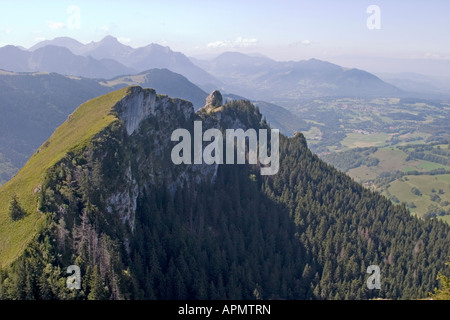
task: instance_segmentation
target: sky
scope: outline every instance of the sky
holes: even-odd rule
[[[317,0],[313,1],[285,0],[230,0],[222,1],[190,0],[143,1],[138,0],[116,1],[53,1],[10,1],[0,0],[0,46],[11,44],[28,48],[40,41],[66,35],[84,43],[101,40],[105,35],[112,35],[125,44],[135,47],[145,46],[150,43],[157,43],[190,56],[207,58],[228,51],[262,54],[276,60],[299,60],[313,58],[328,60],[353,57],[371,57],[405,59],[450,59],[450,1],[446,0],[386,0],[382,1],[374,0]]]

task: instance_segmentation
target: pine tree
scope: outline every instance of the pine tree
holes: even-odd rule
[[[24,216],[25,218],[26,213],[21,207],[18,202],[17,197],[18,196],[14,195],[12,200],[10,204],[9,211],[10,216],[12,220],[16,221],[22,219]]]
[[[97,265],[95,265],[89,282],[90,290],[88,297],[89,300],[104,300],[108,299],[108,293],[106,289],[105,288],[105,284],[103,279],[99,271],[99,269]]]

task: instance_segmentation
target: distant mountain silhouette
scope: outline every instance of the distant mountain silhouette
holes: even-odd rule
[[[76,55],[67,48],[53,45],[46,45],[31,52],[23,50],[13,46],[8,46],[0,48],[0,69],[16,72],[33,72],[37,71],[54,72],[64,75],[68,75],[81,76],[91,78],[110,78],[118,75],[135,73],[135,70],[127,67],[112,59],[105,59],[97,60],[90,56],[84,57],[85,56]]]
[[[226,52],[211,60],[207,61],[195,60],[198,65],[213,75],[222,80],[229,91],[256,99],[257,98],[281,100],[291,99],[291,100],[324,96],[396,96],[403,95],[403,91],[383,81],[374,75],[359,69],[347,69],[332,63],[315,59],[299,61],[278,62],[269,58],[257,56],[251,56],[235,52]]]
[[[209,61],[190,59],[182,53],[173,51],[169,48],[154,43],[138,48],[133,48],[120,42],[117,38],[108,35],[100,41],[83,44],[71,38],[63,37],[41,42],[30,48],[33,54],[52,46],[64,47],[75,55],[84,57],[85,61],[69,56],[67,52],[59,52],[54,49],[46,51],[49,62],[44,65],[32,62],[33,68],[27,67],[27,63],[20,60],[22,53],[18,55],[20,61],[16,61],[14,53],[7,56],[8,63],[0,63],[0,68],[15,71],[35,71],[39,70],[79,75],[94,78],[108,78],[121,75],[142,72],[153,68],[167,69],[182,75],[208,93],[217,88],[225,92],[238,94],[252,99],[278,101],[305,99],[324,96],[353,96],[357,97],[402,96],[405,92],[394,86],[383,81],[374,75],[359,69],[348,69],[332,63],[315,59],[299,61],[276,61],[260,55],[250,55],[234,52],[226,52]],[[65,66],[59,64],[66,60],[73,63]]]
[[[48,40],[41,42],[30,48],[31,51],[44,46],[53,45],[62,46],[70,50],[75,54],[86,57],[91,56],[97,60],[108,59],[116,60],[116,61],[132,70],[139,72],[155,68],[165,68],[177,73],[181,74],[197,85],[208,91],[212,87],[221,87],[222,83],[199,67],[195,65],[182,53],[173,51],[169,48],[153,43],[146,46],[135,49],[121,43],[115,37],[107,36],[98,42],[91,42],[84,45],[70,38],[58,38],[48,41]],[[119,75],[124,73],[116,73]]]
[[[34,51],[48,45],[58,46],[67,48],[75,54],[80,55],[84,46],[84,44],[72,38],[68,37],[58,37],[51,40],[45,40],[40,42],[29,48],[29,51]]]

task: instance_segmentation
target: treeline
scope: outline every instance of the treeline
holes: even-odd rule
[[[423,160],[432,162],[445,165],[450,167],[450,158],[441,156],[436,154],[420,152],[410,152],[407,157],[405,161],[416,160]]]
[[[432,204],[427,208],[427,212],[422,216],[426,219],[428,219],[450,215],[450,209],[445,210],[445,209],[436,205]]]
[[[438,168],[429,171],[423,172],[421,172],[417,170],[412,170],[405,172],[397,170],[398,171],[392,172],[382,172],[374,181],[375,184],[380,185],[385,185],[390,183],[391,182],[406,176],[412,175],[416,176],[421,175],[437,175],[450,174],[450,170],[447,170],[443,168]]]
[[[364,165],[369,166],[367,167],[377,166],[379,162],[379,158],[369,156],[375,152],[379,149],[376,147],[370,147],[368,148],[357,148],[346,151],[335,153],[327,154],[322,156],[321,159],[328,163],[332,165],[340,171],[347,172],[351,169]]]

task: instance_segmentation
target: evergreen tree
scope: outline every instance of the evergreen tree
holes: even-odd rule
[[[97,265],[95,265],[92,272],[89,283],[90,290],[88,295],[88,299],[91,300],[105,300],[109,298],[109,296],[106,287],[105,289],[105,284],[104,280],[101,275],[99,269]]]
[[[16,221],[22,219],[24,216],[25,218],[26,213],[21,207],[17,199],[17,197],[18,196],[14,195],[9,207],[9,213],[12,220]]]

